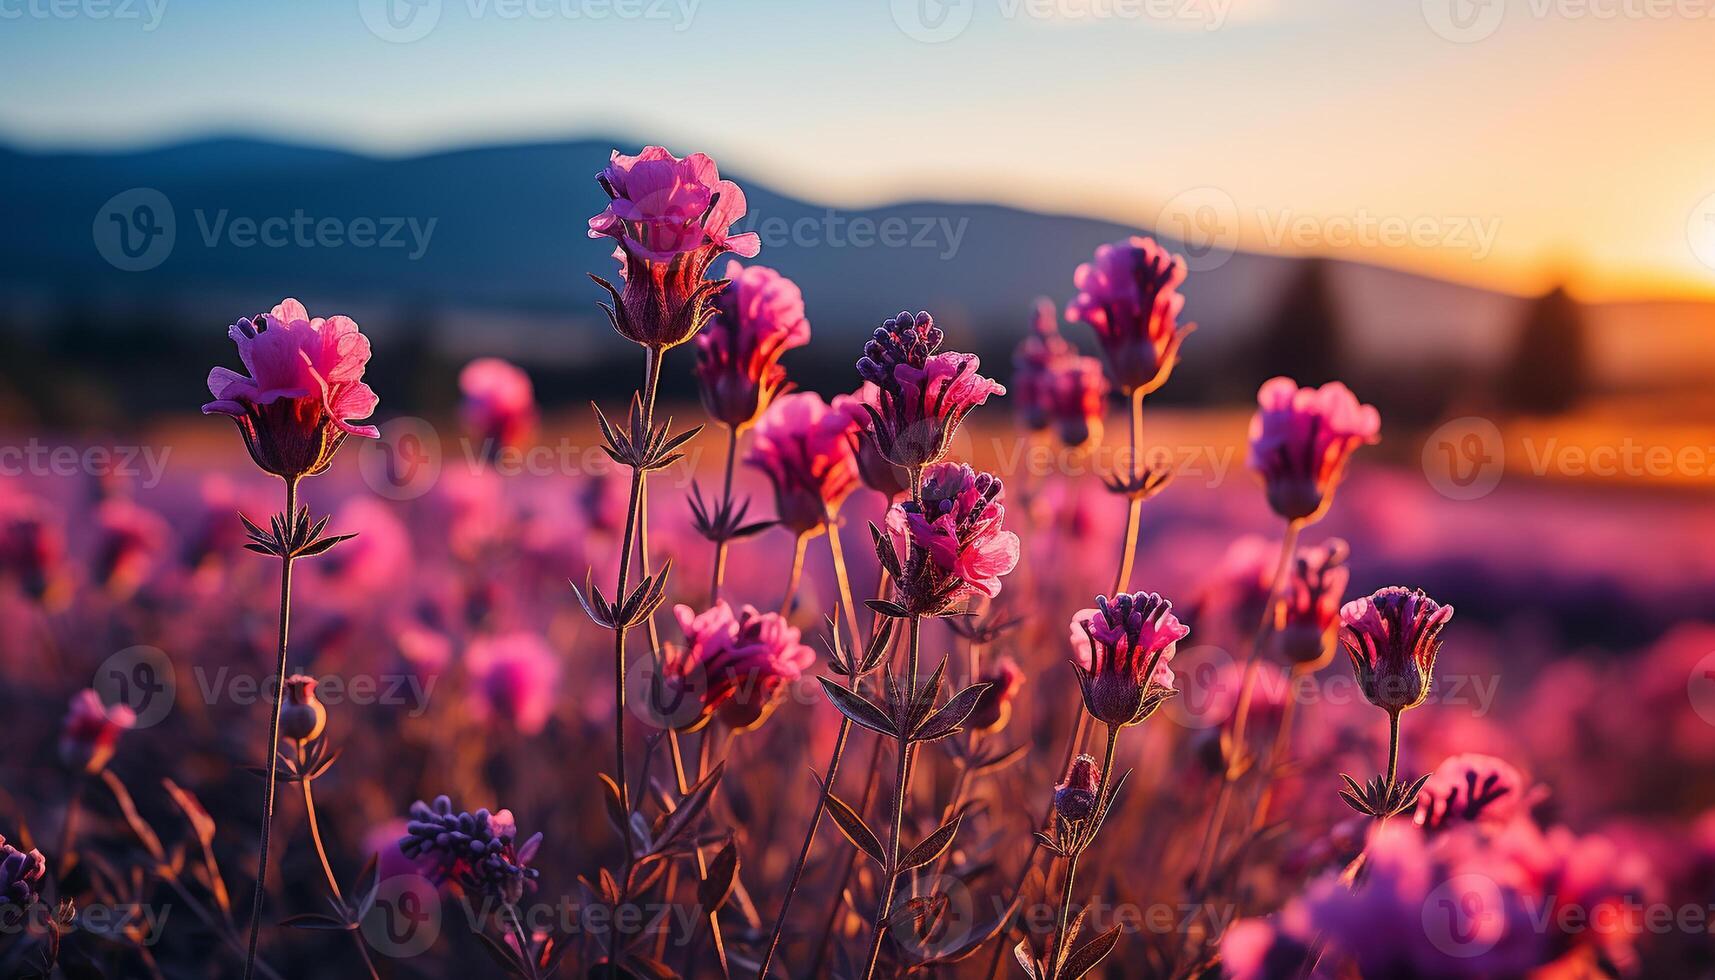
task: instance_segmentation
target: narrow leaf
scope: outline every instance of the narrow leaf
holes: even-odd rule
[[[898,735],[890,718],[881,708],[859,695],[843,688],[824,677],[818,677],[819,681],[830,700],[839,711],[854,723],[869,730],[891,737]]]
[[[829,793],[827,798],[829,814],[847,839],[856,847],[870,857],[879,865],[885,866],[886,861],[882,845],[857,813],[836,795]]]

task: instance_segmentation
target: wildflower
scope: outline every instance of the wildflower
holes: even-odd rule
[[[61,578],[61,568],[65,551],[64,537],[58,526],[49,520],[46,511],[33,498],[22,497],[0,501],[0,579],[13,579],[24,593],[34,600],[46,601]]]
[[[93,568],[94,578],[116,596],[129,597],[142,585],[162,555],[168,533],[166,523],[159,515],[124,498],[112,498],[101,503],[95,514],[99,533]]]
[[[1172,603],[1155,593],[1122,594],[1111,601],[1105,596],[1097,596],[1097,608],[1080,610],[1071,621],[1071,642],[1078,657],[1076,667],[1087,710],[1097,719],[1111,726],[1127,726],[1141,723],[1173,693],[1174,677],[1169,665],[1176,651],[1176,644],[1190,632],[1172,613]]]
[[[1051,422],[1049,382],[1054,366],[1069,357],[1077,356],[1076,350],[1059,332],[1055,307],[1052,301],[1044,297],[1036,300],[1031,332],[1020,342],[1013,355],[1013,374],[1010,388],[1022,427],[1032,431],[1044,431]]]
[[[1186,277],[1186,262],[1148,238],[1135,236],[1125,241],[1102,245],[1096,250],[1093,261],[1079,265],[1073,279],[1079,292],[1066,309],[1067,320],[1088,324],[1097,333],[1113,383],[1128,395],[1152,393],[1166,382],[1178,358],[1180,345],[1196,324],[1176,324],[1185,299],[1175,290]]]
[[[909,470],[895,464],[882,454],[875,432],[871,409],[879,408],[881,402],[880,389],[871,382],[863,382],[855,393],[837,395],[832,403],[835,410],[843,412],[853,419],[855,424],[852,433],[859,475],[864,485],[886,496],[890,501],[911,490]]]
[[[1024,671],[1010,657],[999,659],[979,677],[978,682],[987,684],[963,727],[972,732],[988,733],[1003,729],[1010,718],[1013,703],[1025,681]]]
[[[491,456],[500,449],[521,446],[537,422],[537,413],[532,383],[522,369],[500,358],[482,357],[469,362],[460,372],[461,412],[465,425],[483,445],[485,453]]]
[[[1454,613],[1453,607],[1438,604],[1421,591],[1391,586],[1346,604],[1341,610],[1341,642],[1351,658],[1360,685],[1367,700],[1394,715],[1421,704],[1429,694],[1435,660],[1440,645],[1439,634]]]
[[[135,714],[129,706],[121,704],[109,708],[104,705],[98,693],[92,689],[84,689],[73,696],[63,723],[59,743],[60,759],[69,768],[93,775],[101,772],[112,758],[121,734],[135,725]]]
[[[1100,440],[1106,399],[1109,389],[1109,384],[1098,359],[1076,355],[1052,366],[1046,381],[1044,396],[1050,418],[1061,441],[1069,447],[1078,448]]]
[[[730,226],[746,213],[745,195],[734,182],[720,179],[715,161],[700,152],[679,160],[661,146],[648,146],[636,157],[613,152],[608,166],[595,178],[611,199],[604,211],[589,220],[589,238],[611,237],[618,243],[613,257],[620,260],[623,292],[600,278],[595,279],[612,297],[614,306],[606,308],[616,331],[633,342],[661,351],[686,342],[700,330],[712,312],[709,299],[725,282],[703,278],[715,258],[727,251],[748,258],[756,255],[761,246],[757,234],[729,235]]]
[[[1326,665],[1333,656],[1343,595],[1349,580],[1349,571],[1344,564],[1350,549],[1344,540],[1335,538],[1318,547],[1302,549],[1293,563],[1283,599],[1277,608],[1277,622],[1271,640],[1275,648],[1287,662],[1301,669],[1314,670]]]
[[[1476,753],[1465,753],[1448,758],[1432,772],[1418,794],[1415,822],[1426,830],[1438,830],[1458,821],[1505,824],[1521,812],[1525,805],[1525,782],[1518,769],[1502,759]]]
[[[419,862],[433,881],[454,883],[468,893],[516,904],[540,874],[529,866],[543,838],[539,833],[516,845],[517,828],[512,813],[505,809],[492,814],[486,808],[472,812],[455,812],[448,796],[440,795],[431,804],[419,800],[411,805],[405,835],[398,844],[404,857]]]
[[[685,639],[683,646],[665,645],[661,674],[655,686],[652,706],[665,724],[682,732],[697,731],[717,716],[737,732],[758,727],[772,711],[787,684],[797,681],[816,659],[813,650],[800,642],[801,633],[776,612],[762,613],[747,604],[736,614],[724,599],[700,614],[685,605],[675,607],[675,616]]]
[[[873,435],[884,458],[912,470],[933,463],[943,457],[960,422],[975,407],[984,403],[991,394],[1003,395],[1007,392],[1001,384],[978,374],[980,363],[976,355],[939,351],[944,336],[928,312],[902,313],[878,326],[856,366],[863,379],[878,386],[878,405],[866,409],[873,419]]]
[[[344,316],[311,319],[302,304],[289,297],[268,313],[238,320],[228,331],[250,376],[219,366],[210,371],[208,385],[214,400],[202,406],[203,413],[233,416],[255,463],[263,470],[290,480],[324,472],[348,435],[379,439],[376,426],[352,424],[371,415],[379,400],[362,379],[371,348],[355,322]]]
[[[1003,529],[1002,481],[990,474],[976,472],[967,464],[948,462],[930,466],[924,473],[920,501],[906,500],[894,505],[886,515],[897,588],[907,610],[917,616],[941,616],[975,594],[993,598],[1000,592],[1000,578],[1016,567],[1020,549],[1018,535]]]
[[[1334,381],[1319,388],[1299,388],[1290,378],[1278,377],[1266,382],[1258,392],[1259,409],[1250,423],[1249,467],[1262,476],[1270,506],[1285,519],[1312,522],[1325,514],[1351,455],[1361,445],[1379,442],[1379,415],[1374,407],[1360,403],[1347,386]]]
[[[786,387],[786,374],[778,359],[788,350],[808,344],[811,329],[805,317],[802,295],[797,285],[772,269],[761,266],[746,267],[730,260],[724,273],[729,285],[714,297],[715,314],[697,340],[697,363],[695,371],[703,404],[711,417],[736,430],[751,424]]]
[[[744,462],[766,473],[774,489],[779,522],[798,535],[820,529],[858,484],[857,464],[851,437],[854,424],[848,414],[832,410],[817,393],[800,391],[778,399],[759,420]]]
[[[1064,782],[1056,787],[1053,802],[1056,813],[1061,819],[1069,823],[1079,823],[1093,816],[1096,809],[1099,784],[1099,770],[1095,759],[1087,754],[1080,754],[1073,762]]]
[[[537,634],[526,632],[513,632],[478,639],[471,643],[465,659],[473,681],[472,711],[479,719],[502,720],[524,735],[540,734],[552,714],[559,680],[560,668],[558,657]]]
[[[20,851],[0,836],[0,909],[10,905],[27,909],[38,900],[40,885],[46,869],[45,860],[38,850]]]
[[[327,718],[326,706],[316,697],[316,678],[301,674],[294,674],[286,679],[286,700],[281,710],[280,731],[285,738],[299,742],[309,742],[317,738],[324,730]]]

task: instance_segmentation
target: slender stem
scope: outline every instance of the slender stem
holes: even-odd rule
[[[1135,564],[1135,558],[1141,518],[1142,495],[1132,494],[1128,503],[1128,516],[1121,557],[1114,593],[1119,594],[1127,590]],[[1134,482],[1141,474],[1142,413],[1144,393],[1140,390],[1133,393],[1130,400],[1130,474]]]
[[[307,777],[300,780],[309,832],[331,894],[342,909],[346,908],[345,901],[331,867],[319,828],[319,824],[312,786],[313,781]],[[363,939],[358,929],[349,932],[372,979],[379,980],[378,976]],[[304,768],[305,748],[301,742],[295,747],[300,769]]]
[[[799,534],[795,540],[794,555],[780,607],[780,614],[785,617],[789,614],[800,585],[809,537],[809,534]]]
[[[1396,711],[1389,711],[1390,730],[1389,749],[1386,784],[1390,790],[1393,786],[1396,778],[1400,744],[1400,713]]]
[[[1051,948],[1052,966],[1049,972],[1050,980],[1058,976],[1066,954],[1065,948],[1075,875],[1079,858],[1093,841],[1093,833],[1087,835],[1082,830],[1068,857],[1053,943]],[[1119,728],[1111,725],[1107,728],[1107,740],[1102,769],[1096,796],[1097,804],[1094,818],[1098,830],[1106,815],[1109,787],[1115,758]]]
[[[275,805],[278,765],[277,761],[282,701],[286,675],[292,571],[294,557],[288,547],[280,558],[282,566],[275,685],[266,754],[267,775],[259,843],[259,862],[248,930],[246,961],[243,977],[247,980],[254,975],[271,839],[271,826]],[[285,477],[285,526],[289,535],[296,518],[298,477]]]
[[[722,976],[727,977],[730,973],[726,949],[716,911],[709,911],[707,916]],[[699,739],[699,754],[695,779],[699,782],[709,770],[715,731],[712,726],[704,729]],[[690,977],[693,973],[698,944],[696,925],[685,946],[685,966],[681,974]],[[708,877],[707,860],[700,845],[694,848],[699,882]],[[713,803],[713,791],[711,791],[709,805]]]
[[[631,809],[625,762],[626,664],[625,646],[627,627],[622,624],[615,632],[615,726],[616,778],[622,807],[628,814]],[[633,469],[614,603],[624,603],[626,596],[633,550],[638,540],[641,508],[646,479],[646,470]],[[660,352],[652,347],[646,347],[644,385],[640,401],[645,432],[651,427],[659,376]],[[626,846],[628,868],[630,861],[630,847]]]
[[[506,907],[506,912],[518,944],[521,959],[528,968],[530,977],[534,980],[540,976],[536,966],[533,943],[526,933],[516,906],[509,903]]]
[[[734,469],[738,440],[738,428],[728,427],[725,467],[722,496],[718,513],[725,516],[730,514]],[[724,536],[716,541],[710,590],[710,602],[711,606],[719,599],[725,576],[728,541]]]
[[[63,880],[76,865],[73,849],[79,828],[81,812],[80,802],[87,777],[84,771],[80,770],[73,776],[72,786],[66,806],[66,813],[62,828],[59,851],[60,867],[59,877]]]
[[[1261,779],[1262,784],[1257,803],[1251,818],[1250,831],[1253,835],[1262,828],[1266,822],[1276,782],[1276,771],[1289,754],[1297,699],[1296,679],[1303,672],[1301,668],[1294,667],[1288,687],[1288,695],[1283,706],[1279,727],[1273,741]]]
[[[886,932],[885,926],[897,888],[905,805],[909,794],[913,752],[907,733],[902,732],[897,739],[897,767],[892,808],[892,817],[886,865],[883,870],[885,878],[876,912],[872,939],[863,976],[867,980],[874,977]],[[909,620],[907,667],[906,678],[908,698],[914,698],[918,683],[921,622],[920,617],[912,616]]]

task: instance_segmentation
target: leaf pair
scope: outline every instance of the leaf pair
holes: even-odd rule
[[[888,857],[883,844],[855,810],[830,791],[827,795],[829,813],[842,833],[853,846],[868,856],[891,877],[906,873],[937,860],[948,848],[956,835],[962,820],[962,815],[958,815],[922,840],[901,858],[897,869],[888,872]]]
[[[587,578],[584,590],[579,590],[575,582],[570,584],[579,603],[586,613],[597,625],[610,630],[628,629],[641,624],[664,602],[666,583],[672,563],[670,559],[654,576],[645,576],[624,600],[618,604],[609,602],[593,580]]]
[[[873,633],[861,660],[857,660],[844,648],[838,624],[830,619],[832,646],[830,653],[830,670],[841,676],[866,676],[879,666],[891,647],[895,625],[893,619],[883,618]]]
[[[1027,976],[1033,980],[1079,980],[1090,973],[1117,946],[1122,927],[1116,926],[1063,956],[1056,950],[1040,961],[1032,953],[1028,939],[1021,940],[1014,949],[1015,956]],[[1081,911],[1069,931],[1064,945],[1071,948],[1082,925],[1085,913]],[[1049,963],[1050,959],[1057,961],[1057,965]]]
[[[357,535],[350,534],[322,537],[330,517],[326,515],[311,525],[307,507],[301,507],[295,516],[277,514],[270,517],[270,529],[264,530],[243,514],[239,514],[250,540],[244,546],[246,550],[273,557],[297,559],[323,554],[337,544]]]
[[[693,516],[693,527],[700,536],[714,544],[750,537],[773,526],[777,521],[765,520],[745,523],[750,503],[749,497],[736,501],[729,495],[717,504],[704,500],[699,485],[693,481],[690,503]]]
[[[634,393],[628,414],[626,429],[621,429],[610,422],[597,404],[592,403],[605,442],[604,452],[617,463],[640,472],[663,469],[684,457],[677,450],[700,432],[703,426],[696,426],[676,436],[669,436],[671,417],[651,428],[645,420],[640,393]]]
[[[1340,797],[1357,812],[1380,819],[1397,815],[1415,806],[1419,793],[1429,777],[1428,773],[1409,783],[1393,782],[1389,784],[1383,776],[1377,776],[1365,784],[1360,784],[1350,776],[1342,773],[1341,777],[1349,789],[1339,791]]]

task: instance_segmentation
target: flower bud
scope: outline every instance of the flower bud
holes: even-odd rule
[[[1359,684],[1367,700],[1393,715],[1421,704],[1429,694],[1441,630],[1453,615],[1453,607],[1439,604],[1420,590],[1390,587],[1347,604],[1341,610],[1342,627],[1340,639],[1351,658]]]
[[[314,678],[300,674],[294,674],[286,679],[286,699],[281,707],[280,730],[283,737],[298,742],[312,741],[321,734],[325,726],[327,714],[325,707],[314,694],[317,682]]]
[[[964,725],[967,730],[979,733],[989,733],[1004,728],[1010,718],[1012,704],[1025,680],[1025,674],[1011,658],[1002,658],[979,677],[979,682],[988,683]]]
[[[1096,760],[1088,754],[1081,754],[1074,761],[1064,783],[1057,785],[1054,796],[1054,808],[1060,818],[1070,823],[1077,823],[1089,819],[1096,811],[1099,776]]]

